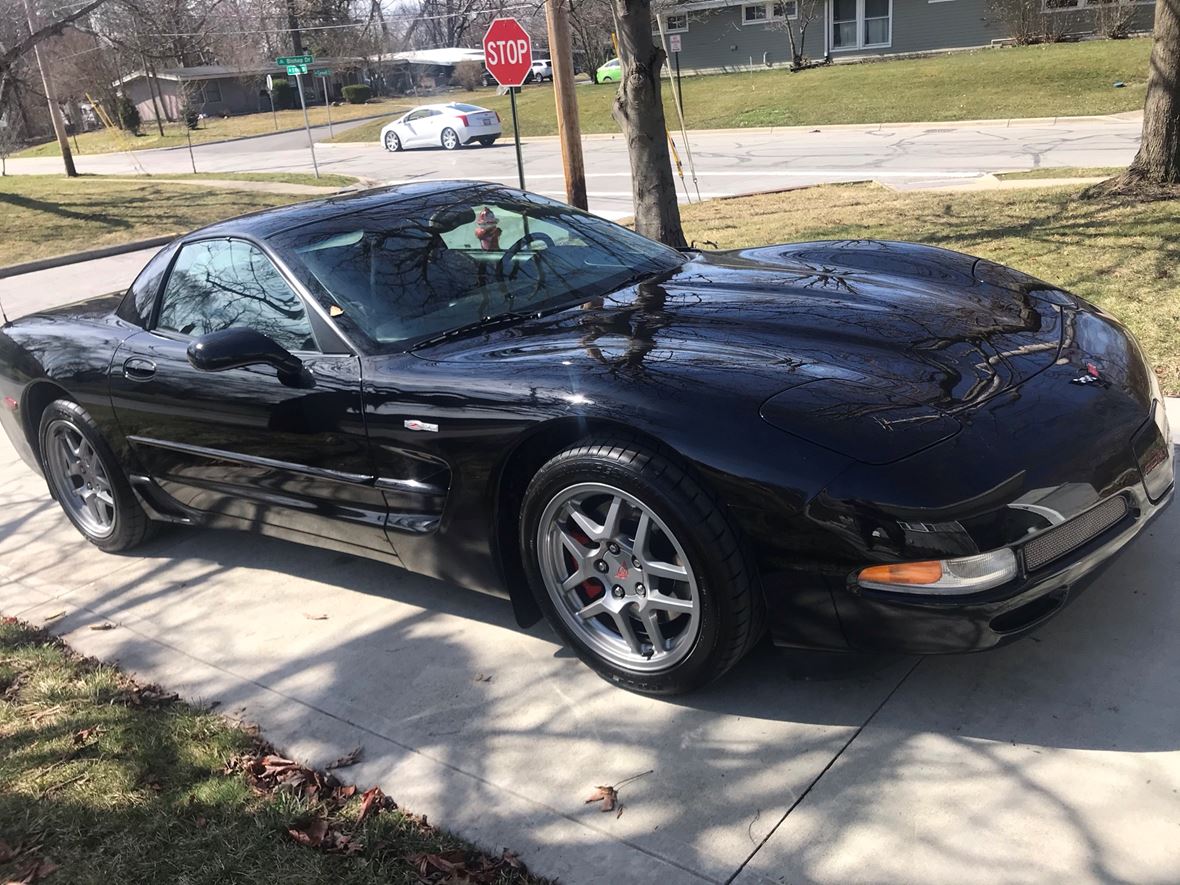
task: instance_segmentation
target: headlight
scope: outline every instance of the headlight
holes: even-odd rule
[[[954,559],[900,563],[874,566],[863,569],[857,574],[857,581],[861,587],[917,594],[948,595],[976,592],[998,586],[1014,578],[1017,572],[1015,554],[1008,547],[982,554]]]

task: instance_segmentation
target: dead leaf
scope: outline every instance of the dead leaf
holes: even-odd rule
[[[90,625],[89,629],[95,631],[106,631],[114,629],[116,625],[109,622],[105,622],[103,623]]]
[[[27,883],[35,883],[43,880],[58,870],[60,866],[48,859],[35,859],[21,867],[16,874],[19,878],[10,881],[7,885],[27,885]]]
[[[93,737],[96,737],[106,731],[102,725],[96,725],[79,730],[73,734],[73,743],[79,746],[84,744]]]
[[[8,862],[18,855],[19,852],[15,850],[4,840],[0,838],[0,864]]]
[[[303,616],[306,619],[315,621],[326,620],[330,617],[325,613],[311,614],[313,613],[304,613]]]
[[[336,788],[335,793],[337,801],[341,804],[345,804],[347,800],[354,796],[357,790],[357,786],[349,784],[351,785],[341,786]]]
[[[322,818],[316,818],[301,827],[293,827],[288,829],[289,835],[298,843],[312,847],[319,847],[328,831],[328,822]]]
[[[194,821],[194,825],[198,828],[205,828],[208,822],[206,817],[202,816],[198,816]]]
[[[62,617],[67,614],[67,610],[61,610],[44,618],[44,621],[47,622],[55,620]]]
[[[326,766],[327,770],[349,767],[356,764],[359,760],[363,750],[362,746],[358,746],[347,754],[333,761]]]
[[[609,812],[615,810],[618,804],[618,796],[615,787],[607,785],[600,785],[595,788],[595,792],[587,799],[585,800],[585,804],[600,802],[602,803],[601,812]]]
[[[385,795],[377,785],[364,792],[356,823],[358,827],[370,813],[374,814],[381,810],[389,808],[396,807],[395,803]]]
[[[475,677],[475,681],[480,682],[491,682],[493,678],[492,674],[485,675],[481,673]]]

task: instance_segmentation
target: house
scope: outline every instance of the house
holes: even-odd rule
[[[829,56],[835,61],[981,47],[1012,39],[1007,26],[989,11],[989,0],[767,0],[753,3],[745,0],[688,0],[665,7],[658,13],[665,35],[678,35],[680,67],[685,72],[728,71],[789,64],[792,58],[785,25],[799,26],[811,11],[802,55],[816,60]],[[1045,18],[1058,34],[1084,35],[1093,33],[1101,16],[1108,16],[1115,8],[1128,12],[1135,32],[1152,30],[1155,0],[1040,0]]]
[[[116,84],[137,107],[143,121],[155,120],[158,114],[167,120],[178,120],[186,103],[196,112],[210,116],[228,116],[271,111],[266,85],[267,74],[277,79],[288,77],[284,69],[271,65],[247,69],[215,65],[163,69],[149,73],[139,71],[124,77]],[[358,82],[356,70],[361,60],[322,58],[309,65],[309,75],[304,78],[305,100],[309,103],[323,103],[326,97],[336,98],[342,85]],[[313,76],[316,70],[329,70],[333,72],[329,77]]]

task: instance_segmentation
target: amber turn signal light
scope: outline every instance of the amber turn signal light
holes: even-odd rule
[[[860,571],[858,578],[861,583],[880,584],[923,585],[937,583],[942,577],[943,573],[941,561],[922,561],[890,564],[870,567]]]

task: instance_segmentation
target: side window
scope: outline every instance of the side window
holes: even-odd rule
[[[249,243],[222,239],[187,244],[180,251],[162,296],[156,328],[196,336],[233,327],[247,327],[267,335],[290,351],[315,350],[315,345],[310,324],[303,305],[265,254]]]

